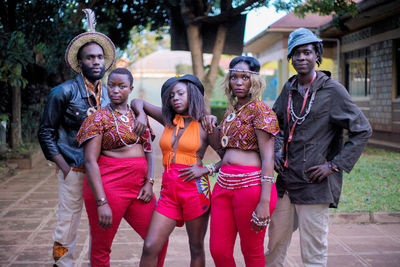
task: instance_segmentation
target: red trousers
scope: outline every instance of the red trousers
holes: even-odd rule
[[[144,185],[147,173],[147,163],[145,158],[113,158],[101,156],[98,161],[104,189],[109,205],[112,211],[112,226],[108,229],[101,228],[98,224],[97,204],[85,176],[83,187],[83,194],[85,205],[89,220],[91,237],[91,241],[90,262],[92,267],[103,266],[110,266],[110,256],[112,243],[121,221],[123,217],[140,236],[145,239],[153,211],[156,203],[155,195],[149,203],[136,199],[141,188]],[[162,266],[166,255],[168,241],[159,255],[158,266]]]
[[[251,182],[250,186],[233,189],[228,189],[221,186],[217,182],[214,187],[212,195],[211,206],[210,233],[210,250],[216,267],[231,267],[236,266],[233,255],[235,242],[237,234],[239,232],[241,249],[245,260],[246,267],[265,267],[264,246],[265,229],[257,234],[252,228],[251,218],[252,214],[260,200],[261,188],[261,184],[255,185]],[[259,167],[236,165],[223,165],[220,170],[225,173],[232,174],[249,173],[259,171]],[[276,204],[277,194],[275,184],[273,184],[270,200],[270,214],[272,214]],[[246,182],[246,177],[232,178],[232,184],[240,184],[240,186],[246,186]]]

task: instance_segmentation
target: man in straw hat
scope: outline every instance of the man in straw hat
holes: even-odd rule
[[[275,103],[273,108],[277,115],[281,132],[276,138],[275,169],[278,173],[276,185],[278,193],[278,198],[275,211],[271,218],[268,249],[266,259],[266,266],[284,266],[287,250],[290,244],[292,234],[298,227],[300,236],[300,244],[302,259],[305,266],[327,266],[327,244],[329,220],[329,208],[336,208],[338,204],[342,185],[342,171],[350,172],[360,156],[372,132],[368,121],[361,111],[352,101],[346,89],[339,83],[331,78],[329,71],[315,71],[315,64],[321,65],[323,51],[322,40],[309,30],[304,28],[298,28],[289,35],[287,56],[288,60],[292,59],[292,64],[297,74],[289,79]],[[348,130],[349,136],[348,141],[343,145],[343,129]],[[283,154],[279,151],[283,147]]]
[[[56,266],[72,266],[78,228],[82,211],[83,200],[82,195],[82,186],[84,174],[83,161],[84,157],[82,148],[78,148],[76,136],[84,119],[98,109],[106,106],[109,102],[106,88],[102,86],[101,81],[106,71],[113,65],[115,58],[115,47],[112,41],[105,35],[95,31],[95,23],[93,10],[84,10],[87,16],[90,31],[79,35],[72,39],[66,50],[65,59],[68,66],[77,74],[74,79],[66,81],[51,90],[43,113],[38,136],[41,147],[46,158],[56,163],[57,168],[59,204],[57,214],[57,225],[53,237],[54,241],[53,254]]]

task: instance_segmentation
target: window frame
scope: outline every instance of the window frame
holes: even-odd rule
[[[368,98],[371,94],[371,76],[369,78],[371,65],[370,64],[370,50],[369,46],[364,48],[345,53],[345,71],[344,75],[345,81],[345,86],[349,93],[352,97],[363,98]],[[352,91],[350,77],[351,79],[351,72],[350,67],[351,61],[358,61],[363,59],[364,63],[364,76],[363,74],[364,86],[363,95],[355,94]]]

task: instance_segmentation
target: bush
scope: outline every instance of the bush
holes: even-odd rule
[[[225,99],[212,99],[211,102],[211,114],[216,116],[218,120],[218,122],[222,121],[224,115],[227,107],[227,103]]]

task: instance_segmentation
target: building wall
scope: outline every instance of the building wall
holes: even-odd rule
[[[262,65],[268,62],[275,61],[282,59],[286,59],[285,55],[286,55],[287,50],[284,46],[285,41],[287,44],[287,38],[284,39],[278,40],[278,41],[267,47],[264,50],[259,53],[255,55],[259,61],[261,65]]]
[[[375,130],[392,131],[392,94],[393,88],[392,89],[393,80],[392,73],[393,57],[392,48],[393,40],[388,40],[370,45],[371,73],[370,73],[371,81],[370,108],[368,116],[372,126]]]
[[[352,53],[364,49],[369,49],[367,57],[370,64],[369,74],[370,80],[370,92],[368,96],[364,97],[353,97],[354,102],[360,107],[369,120],[374,131],[375,138],[391,141],[399,141],[400,135],[400,98],[396,91],[398,81],[396,75],[398,73],[395,56],[395,39],[400,38],[400,27],[396,24],[392,25],[393,17],[389,17],[376,25],[372,25],[346,35],[341,37],[342,45],[341,50],[343,60],[346,54]],[[344,73],[340,80],[344,85],[346,73]],[[346,63],[344,59],[341,65],[344,72]],[[397,17],[395,21],[400,21]],[[384,27],[381,25],[391,25]]]

